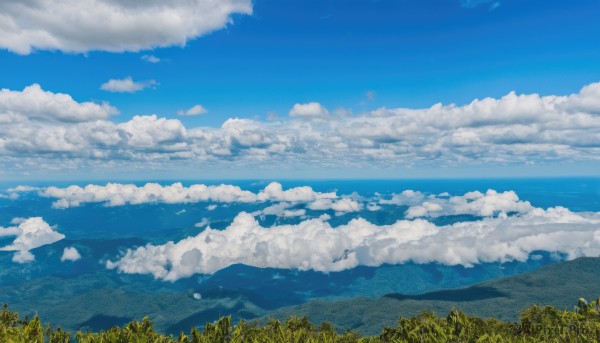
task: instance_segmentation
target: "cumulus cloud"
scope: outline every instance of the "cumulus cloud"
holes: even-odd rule
[[[0,248],[0,251],[15,251],[12,260],[17,263],[24,263],[33,261],[36,257],[29,251],[31,250],[63,239],[65,236],[56,231],[40,217],[33,217],[22,220],[18,220],[18,226],[5,228],[0,228],[0,237],[7,236],[17,236],[11,244]]]
[[[317,102],[311,102],[303,104],[297,102],[289,112],[290,117],[307,118],[325,118],[329,115],[329,111],[323,106]]]
[[[39,84],[35,84],[26,87],[21,91],[14,91],[7,89],[0,90],[0,124],[4,125],[25,123],[27,119],[42,121],[69,122],[81,122],[93,120],[109,118],[112,114],[117,114],[118,110],[106,103],[99,104],[90,102],[84,102],[82,103],[76,102],[69,94],[55,93],[43,90]]]
[[[315,201],[319,199],[333,199],[338,197],[335,192],[324,193],[316,192],[311,187],[307,186],[296,187],[284,190],[281,184],[273,181],[257,194],[257,199],[263,201],[292,202],[308,202]]]
[[[104,168],[134,168],[143,164],[145,168],[151,163],[157,169],[177,166],[180,171],[185,160],[188,170],[209,167],[235,169],[230,166],[265,168],[271,166],[288,170],[309,165],[318,170],[329,168],[398,168],[435,166],[439,168],[474,166],[511,166],[529,164],[599,163],[600,157],[600,102],[600,82],[584,86],[579,93],[563,96],[518,95],[513,92],[498,99],[477,99],[463,106],[438,104],[425,109],[381,108],[370,112],[343,117],[329,116],[327,120],[282,120],[267,122],[249,119],[230,118],[219,127],[186,127],[180,120],[163,118],[153,115],[138,115],[125,122],[115,123],[107,119],[115,110],[108,105],[67,101],[55,110],[49,105],[28,108],[36,101],[8,102],[10,110],[0,110],[0,170],[30,171],[32,165],[41,170],[56,168],[55,160],[73,164],[73,168],[83,164]],[[310,116],[310,108],[321,108],[316,105],[299,104],[293,114]],[[41,92],[40,98],[48,94]]]
[[[63,250],[63,253],[61,257],[61,262],[69,261],[73,262],[81,259],[81,256],[79,252],[76,248],[72,247],[68,247]]]
[[[427,196],[418,191],[406,190],[401,193],[392,195],[391,199],[383,199],[379,200],[379,204],[394,205],[405,205],[409,207],[405,214],[406,218],[427,217],[435,217],[466,214],[475,216],[486,217],[504,215],[511,213],[526,213],[534,209],[528,201],[521,201],[518,196],[514,191],[508,191],[499,193],[494,190],[488,190],[485,194],[478,191],[469,192],[461,196],[451,196],[447,193],[443,193],[437,196],[433,195]]]
[[[360,265],[375,266],[408,262],[471,266],[483,262],[525,261],[533,251],[546,251],[564,254],[570,259],[582,256],[598,256],[600,252],[600,213],[575,213],[561,207],[544,210],[537,208],[523,215],[494,217],[476,221],[439,226],[422,219],[400,220],[393,224],[378,226],[360,218],[352,220],[347,224],[334,228],[322,219],[307,220],[295,225],[284,225],[267,228],[261,227],[251,214],[240,213],[228,228],[221,231],[208,228],[196,236],[162,245],[149,245],[128,251],[116,261],[108,261],[106,266],[124,273],[151,274],[156,278],[169,281],[174,281],[197,273],[210,274],[234,264],[244,264],[252,266],[332,272],[353,268]]]
[[[176,0],[167,2],[111,0],[82,0],[74,2],[65,0],[34,0],[21,2],[5,1],[0,2],[0,47],[21,54],[29,54],[33,50],[59,50],[67,52],[84,52],[96,50],[113,52],[134,51],[177,45],[183,46],[190,40],[224,27],[232,22],[232,14],[252,14],[252,5],[250,0]]]
[[[309,203],[307,207],[312,210],[331,210],[335,211],[337,215],[353,212],[357,212],[362,209],[362,205],[356,201],[345,197],[339,200],[325,199],[318,199],[313,202]]]
[[[154,80],[150,80],[137,82],[133,80],[130,76],[123,79],[111,79],[105,83],[101,85],[100,89],[110,92],[123,93],[134,93],[143,90],[147,88],[154,87],[159,84]]]
[[[208,112],[202,105],[198,104],[186,110],[181,110],[177,112],[178,115],[183,116],[196,116],[208,113]]]
[[[48,187],[40,190],[39,196],[58,199],[51,206],[61,209],[79,206],[86,203],[103,203],[110,206],[135,205],[149,203],[159,203],[176,204],[205,202],[228,203],[283,202],[312,202],[322,199],[334,199],[338,197],[335,192],[326,193],[316,192],[309,186],[297,187],[284,190],[282,185],[276,182],[272,182],[259,192],[255,193],[244,190],[237,186],[224,184],[213,186],[214,185],[194,184],[186,187],[179,183],[164,186],[157,183],[146,183],[143,187],[130,184],[109,183],[105,186],[90,184],[84,187],[72,185],[65,188],[53,187]],[[342,211],[348,206],[353,206],[353,204],[340,204],[335,207]],[[209,206],[209,210],[215,209],[214,204]]]
[[[104,186],[90,184],[84,187],[73,185],[65,188],[49,187],[40,192],[40,196],[59,199],[51,205],[55,208],[63,208],[76,207],[86,203],[104,203],[109,206],[135,205],[147,203],[165,203],[169,204],[205,202],[209,201],[229,203],[236,202],[247,203],[256,201],[256,194],[232,185],[209,186],[201,184],[196,184],[185,188],[180,182],[165,186],[155,183],[148,183],[141,187],[131,184],[110,183]]]

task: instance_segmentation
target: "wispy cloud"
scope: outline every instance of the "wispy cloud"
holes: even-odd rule
[[[154,80],[140,81],[136,82],[129,76],[123,79],[111,79],[105,83],[101,85],[100,89],[110,92],[119,93],[134,93],[143,90],[147,88],[154,88],[159,84]]]
[[[208,113],[207,109],[202,106],[203,105],[197,104],[186,110],[181,110],[177,112],[178,115],[183,116],[196,116]]]
[[[141,55],[141,60],[151,63],[157,63],[161,61],[161,59],[153,55],[143,55],[142,57]]]

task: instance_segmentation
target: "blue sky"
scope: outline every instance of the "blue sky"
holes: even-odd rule
[[[17,92],[37,82],[45,91],[68,94],[77,102],[108,102],[121,113],[108,119],[113,123],[125,123],[136,114],[178,119],[185,127],[219,127],[229,118],[247,118],[266,123],[276,117],[288,121],[288,113],[295,104],[320,103],[331,115],[339,108],[355,117],[382,108],[427,108],[437,103],[465,105],[476,99],[488,97],[499,98],[514,90],[517,94],[566,95],[578,93],[581,88],[600,80],[600,2],[595,0],[550,1],[546,0],[516,1],[404,0],[400,1],[382,0],[257,0],[250,3],[252,13],[228,13],[232,22],[224,27],[218,25],[199,36],[186,33],[187,43],[184,48],[176,42],[149,44],[141,49],[129,40],[123,52],[110,48],[87,47],[68,42],[57,48],[39,48],[45,44],[52,47],[53,42],[32,43],[33,51],[16,51],[15,44],[0,40],[0,87]],[[99,88],[110,79],[119,80],[128,77],[137,82],[155,81],[154,86],[132,93],[112,93]],[[14,178],[22,174],[15,160],[32,157],[6,152],[4,162]],[[195,116],[177,116],[178,112],[199,104],[207,110],[206,114]],[[43,27],[44,23],[17,19],[25,32],[28,26]],[[99,33],[82,30],[79,39],[92,41]],[[10,6],[5,6],[0,13],[21,18]],[[511,161],[509,167],[522,168],[524,158]],[[575,165],[595,164],[589,159],[578,157]],[[142,59],[144,55],[159,58],[158,63],[151,63]],[[395,167],[398,163],[383,164],[381,168]],[[329,168],[321,162],[315,171]]]

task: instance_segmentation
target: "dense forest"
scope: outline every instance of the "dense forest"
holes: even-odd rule
[[[49,324],[44,325],[36,315],[33,319],[21,318],[19,314],[11,311],[5,304],[0,312],[0,342],[39,343],[45,342],[58,343],[70,342],[87,343],[148,342],[157,343],[180,342],[250,342],[254,343],[271,342],[275,343],[292,342],[296,343],[307,342],[491,342],[600,342],[600,299],[591,302],[581,299],[572,311],[560,310],[550,306],[533,306],[523,310],[518,322],[507,322],[470,316],[458,310],[453,310],[445,317],[440,317],[430,312],[424,312],[415,317],[399,319],[396,327],[383,327],[380,335],[373,337],[361,337],[358,333],[350,331],[339,334],[330,323],[313,324],[306,318],[291,317],[283,322],[272,320],[264,325],[254,322],[242,321],[233,325],[230,317],[222,317],[218,321],[205,324],[203,331],[193,327],[188,334],[182,332],[177,336],[165,336],[155,331],[150,320],[146,317],[141,321],[133,321],[123,327],[114,327],[108,330],[99,332],[79,331],[73,334],[58,328],[54,328]]]

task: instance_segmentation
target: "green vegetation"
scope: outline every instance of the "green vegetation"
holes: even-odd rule
[[[573,295],[592,298],[600,293],[600,258],[594,257],[557,263],[531,272],[470,285],[464,288],[452,288],[447,281],[452,278],[464,278],[461,282],[470,283],[471,276],[482,271],[466,270],[466,274],[456,273],[445,274],[443,267],[429,266],[430,276],[405,269],[384,268],[385,274],[363,280],[360,292],[355,294],[342,285],[338,285],[341,298],[321,298],[292,306],[264,306],[269,293],[242,292],[235,288],[236,272],[214,286],[223,284],[223,290],[215,288],[212,294],[203,291],[201,301],[191,297],[197,284],[194,277],[185,285],[174,288],[169,284],[147,278],[105,271],[66,278],[55,276],[32,280],[17,284],[5,283],[3,278],[0,287],[0,304],[9,303],[12,309],[31,317],[37,313],[44,320],[73,333],[81,328],[97,332],[116,326],[123,326],[131,321],[149,317],[157,331],[177,335],[198,323],[211,322],[226,314],[232,316],[232,322],[258,319],[264,326],[271,317],[283,321],[291,316],[306,317],[313,323],[329,322],[340,332],[350,328],[365,336],[378,336],[384,326],[395,327],[399,317],[414,317],[424,310],[446,315],[454,307],[475,316],[513,322],[519,320],[519,311],[534,304],[550,305],[562,310],[573,306]],[[418,285],[413,293],[389,293],[394,289],[408,289],[404,284],[420,284],[424,278],[431,282],[441,282],[438,286],[451,288],[427,293],[417,293]],[[298,295],[285,287],[281,294]],[[358,281],[349,280],[350,288]],[[316,291],[314,297],[321,297]],[[368,285],[373,288],[369,293]]]
[[[493,318],[485,319],[469,316],[460,311],[452,309],[447,317],[437,317],[433,312],[424,312],[412,318],[400,318],[396,327],[384,327],[382,333],[375,337],[361,337],[356,333],[349,331],[342,334],[338,333],[331,324],[325,322],[317,327],[305,318],[290,317],[283,323],[277,320],[271,320],[263,327],[256,322],[249,323],[244,321],[232,326],[231,317],[223,317],[213,323],[207,323],[202,331],[192,327],[189,336],[182,332],[178,337],[161,335],[155,331],[149,319],[145,317],[141,322],[133,321],[123,327],[115,327],[98,333],[78,331],[75,335],[49,325],[44,327],[37,315],[31,320],[27,318],[21,319],[18,313],[11,312],[6,304],[0,311],[0,342],[17,343],[65,343],[69,342],[88,343],[117,343],[121,342],[152,343],[188,342],[201,343],[241,342],[258,343],[269,342],[278,343],[323,342],[327,343],[374,342],[473,342],[477,343],[522,342],[600,342],[600,298],[589,303],[581,298],[573,311],[559,310],[550,306],[540,307],[535,305],[524,310],[521,314],[519,322],[512,323],[498,320]]]

